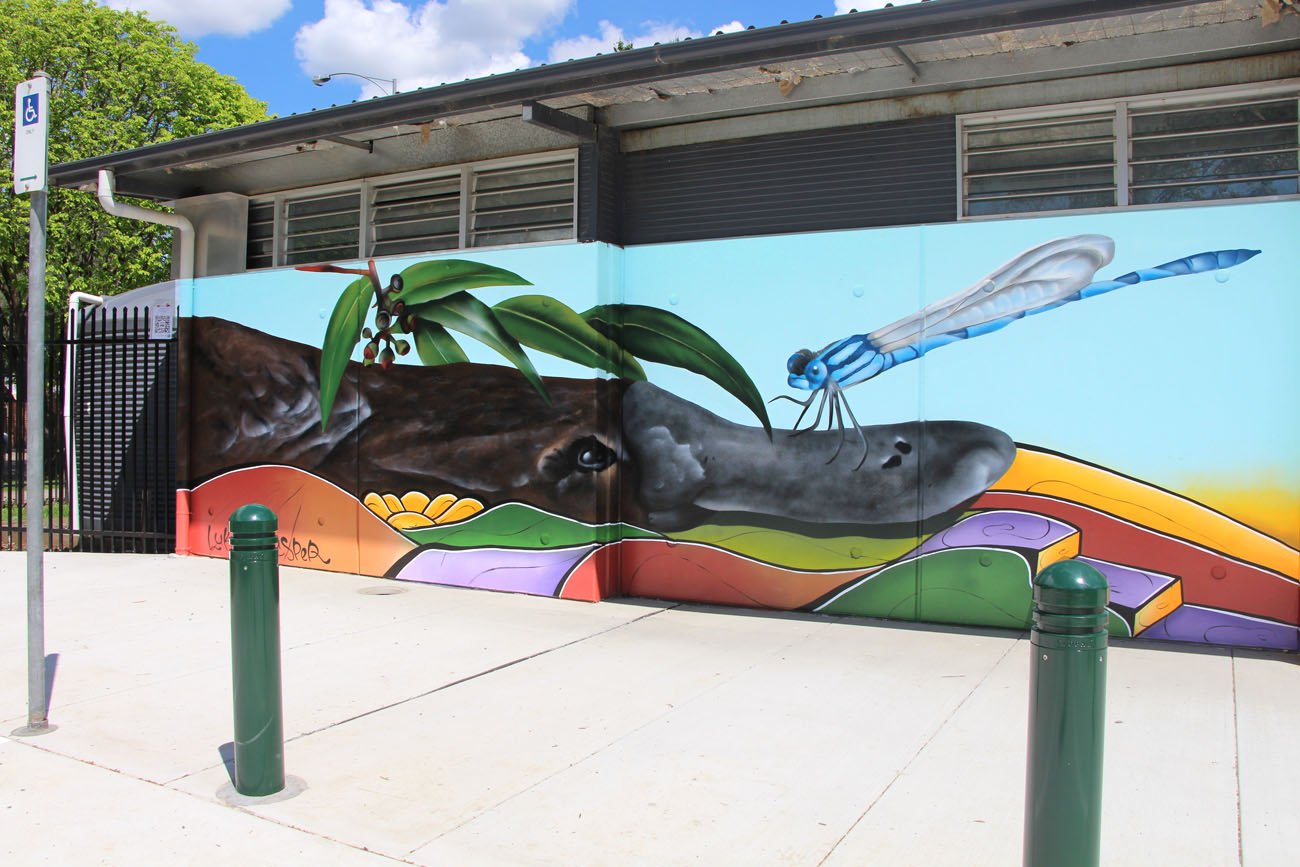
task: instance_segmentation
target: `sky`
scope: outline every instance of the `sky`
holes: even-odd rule
[[[198,45],[198,59],[237,79],[253,97],[266,101],[272,114],[283,116],[386,93],[391,78],[402,91],[608,52],[620,41],[639,47],[672,40],[808,19],[882,7],[888,0],[656,0],[655,4],[583,0],[286,0],[97,0],[104,6],[139,11],[175,26],[182,37]],[[313,85],[312,77],[346,71],[378,80],[375,84],[358,77],[338,76],[322,86]]]

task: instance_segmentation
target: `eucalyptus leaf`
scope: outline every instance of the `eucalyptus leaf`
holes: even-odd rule
[[[495,286],[529,286],[533,284],[513,272],[474,261],[454,259],[423,261],[404,269],[400,274],[402,288],[392,297],[393,301],[401,300],[409,307],[440,299],[465,290]]]
[[[645,373],[635,358],[592,327],[576,312],[561,302],[544,295],[522,295],[503,301],[492,308],[504,328],[523,345],[587,367],[597,368],[630,380],[645,380]]]
[[[754,383],[739,362],[705,332],[677,315],[665,310],[648,306],[619,304],[598,306],[585,311],[582,316],[592,327],[638,358],[681,368],[706,377],[734,396],[755,414],[770,438],[772,430],[766,407]]]
[[[519,344],[500,323],[490,307],[466,292],[459,293],[408,309],[417,318],[454,330],[478,340],[496,351],[512,362],[548,403],[552,402],[544,383]]]
[[[373,285],[367,276],[352,282],[341,294],[330,317],[322,345],[320,376],[320,401],[322,430],[324,430],[350,357],[361,335],[368,313],[369,302],[373,295]]]
[[[413,335],[416,351],[423,364],[427,366],[436,366],[453,363],[468,362],[468,358],[453,336],[441,325],[422,319],[416,319],[413,328]]]

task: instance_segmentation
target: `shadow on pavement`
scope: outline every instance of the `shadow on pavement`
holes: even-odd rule
[[[45,656],[45,694],[47,713],[48,709],[52,707],[52,699],[60,655],[57,653],[50,653]]]
[[[218,752],[227,772],[232,787],[235,783],[234,746],[233,742],[226,742],[218,747]]]

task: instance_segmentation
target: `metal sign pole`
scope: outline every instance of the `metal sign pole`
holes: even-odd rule
[[[43,521],[44,480],[44,438],[45,280],[47,205],[47,194],[44,190],[31,193],[29,256],[27,383],[27,461],[26,534],[28,577],[28,729],[32,734],[48,728],[48,718],[44,629]]]
[[[30,227],[27,320],[26,493],[26,522],[28,619],[28,724],[13,733],[17,735],[37,735],[53,730],[48,721],[47,678],[45,655],[43,547],[44,543],[44,437],[45,283],[47,212],[48,81],[44,72],[36,72],[32,79],[18,84],[15,91],[14,192],[30,194]]]

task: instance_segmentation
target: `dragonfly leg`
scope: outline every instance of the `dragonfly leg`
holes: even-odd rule
[[[838,389],[832,391],[828,388],[831,411],[828,421],[828,432],[833,419],[837,423],[841,436],[836,448],[831,457],[826,462],[827,466],[835,461],[841,452],[847,440],[847,435],[844,424],[842,403],[844,399]]]
[[[782,394],[774,397],[768,401],[769,404],[782,399],[786,400],[802,407],[807,407],[817,396],[816,392],[811,392],[807,400],[802,401],[790,396]]]
[[[802,430],[798,429],[798,423],[804,417],[802,412],[800,417],[796,422],[795,426],[790,435],[795,436],[810,430],[816,430],[819,426],[828,401],[829,390],[824,388],[820,390],[820,400],[817,407],[816,415],[810,425]]]
[[[803,407],[790,432],[789,436],[796,436],[805,431],[814,429],[819,425],[826,400],[825,389],[820,389],[810,394],[807,400],[801,401],[786,395],[779,395],[773,398],[770,402],[780,399],[784,399]],[[820,403],[814,421],[809,427],[802,430],[799,427],[811,406],[820,397]]]
[[[783,399],[801,406],[803,409],[792,427],[792,436],[798,433],[798,427],[806,414],[813,401],[817,399],[819,395],[817,391],[813,391],[806,400],[800,401],[787,395],[779,395],[771,399],[769,403],[775,402],[776,400]]]
[[[862,457],[858,464],[854,468],[855,472],[860,469],[864,465],[869,453],[869,449],[865,434],[860,424],[857,420],[846,398],[842,398],[844,408],[847,412],[855,430],[857,432],[862,445],[863,452]]]
[[[810,430],[816,430],[820,425],[828,404],[830,409],[827,419],[827,431],[837,425],[841,435],[839,443],[827,464],[834,462],[841,453],[848,437],[844,416],[846,412],[862,445],[863,455],[853,471],[859,470],[865,463],[869,450],[867,440],[860,424],[854,415],[841,387],[837,383],[829,382],[824,386],[815,391],[805,400],[801,401],[786,395],[779,395],[768,402],[784,399],[799,405],[802,409],[791,430],[789,435],[793,437]],[[799,427],[814,402],[820,398],[814,418],[810,425],[804,428]]]

